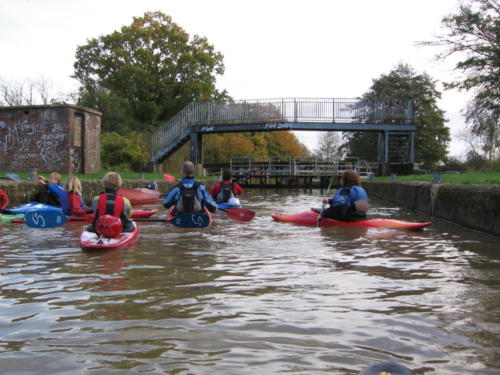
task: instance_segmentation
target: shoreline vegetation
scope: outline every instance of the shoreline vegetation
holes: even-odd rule
[[[440,175],[440,183],[453,184],[469,184],[492,185],[500,185],[500,172],[488,172],[450,173],[442,172]],[[163,181],[163,173],[145,173],[116,171],[121,175],[123,179],[133,180],[156,181]],[[432,182],[435,178],[435,174],[419,174],[415,175],[396,176],[396,181],[413,181]],[[108,171],[104,171],[94,174],[78,174],[77,176],[82,180],[100,180]],[[29,172],[0,172],[0,179],[9,173],[17,174],[21,180],[28,180],[30,175]],[[375,177],[373,181],[393,181],[394,176],[386,176],[384,177]],[[204,180],[216,181],[220,177],[216,175],[210,175],[208,176],[202,176]],[[180,180],[180,173],[170,173],[170,174]],[[61,174],[64,181],[70,175],[66,174]],[[38,173],[47,177],[49,173]]]

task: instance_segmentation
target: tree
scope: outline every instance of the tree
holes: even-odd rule
[[[409,65],[400,63],[391,71],[374,80],[370,90],[363,95],[363,100],[388,99],[413,100],[414,104],[414,122],[417,128],[416,135],[416,160],[423,163],[425,168],[434,168],[440,160],[445,160],[447,152],[447,145],[450,140],[449,128],[445,126],[444,112],[435,104],[442,94],[436,88],[436,83],[427,73],[417,74]],[[364,132],[346,133],[347,141],[344,145],[350,155],[359,157],[365,160],[375,160],[377,156],[377,135]]]
[[[500,76],[500,6],[497,0],[471,0],[460,4],[455,14],[448,15],[442,19],[442,25],[445,30],[443,34],[437,36],[435,41],[419,43],[422,45],[439,46],[445,49],[437,55],[437,59],[444,60],[453,55],[459,58],[454,69],[462,73],[461,78],[446,84],[446,89],[456,88],[473,92],[473,99],[468,105],[465,113],[467,122],[474,134],[489,138],[487,142],[490,146],[498,149],[500,145],[499,139],[500,135],[500,92],[499,88]],[[493,148],[490,153],[490,158],[496,153]]]
[[[135,171],[142,171],[146,164],[148,152],[144,149],[144,145],[148,143],[143,139],[144,135],[136,132],[132,132],[125,136],[121,134],[113,132],[109,132],[102,135],[101,144],[101,157],[104,169],[109,169],[113,168],[121,170],[127,170],[131,169]]]
[[[318,147],[315,151],[315,155],[318,157],[328,161],[332,161],[342,159],[344,153],[342,149],[342,138],[339,133],[335,132],[321,132],[319,140]]]
[[[222,75],[224,70],[222,53],[215,51],[206,38],[195,35],[192,38],[168,16],[160,12],[146,12],[143,17],[135,18],[130,26],[124,26],[118,31],[89,40],[87,44],[77,47],[74,76],[82,85],[80,103],[105,112],[99,105],[112,102],[121,103],[120,107],[114,106],[105,110],[120,111],[132,117],[129,124],[136,130],[151,130],[157,124],[170,118],[192,101],[224,97],[226,92],[218,92],[215,87],[215,75]],[[120,119],[124,116],[110,114],[106,120],[110,121],[115,118]],[[115,129],[119,124],[106,124],[104,128]],[[100,99],[94,102],[93,97],[98,92]]]
[[[258,157],[267,158],[271,156],[305,156],[309,155],[309,151],[306,146],[300,143],[296,136],[290,131],[274,131],[270,132],[240,133],[212,134],[204,136],[204,160],[208,162],[228,161],[233,157]]]
[[[27,78],[21,81],[11,81],[0,78],[0,105],[4,104],[11,106],[16,106],[42,104],[46,105],[61,101],[64,96],[63,94],[54,94],[53,83],[43,76],[35,79]]]

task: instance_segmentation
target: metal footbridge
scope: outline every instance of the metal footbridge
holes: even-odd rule
[[[218,102],[192,102],[154,132],[151,139],[151,163],[160,163],[170,156],[186,142],[191,140],[191,160],[196,163],[203,163],[202,134],[233,132],[277,131],[287,130],[306,131],[357,131],[378,132],[379,162],[386,163],[393,162],[414,163],[415,137],[416,127],[413,122],[414,118],[413,102],[406,100],[375,100],[323,98],[285,98],[287,99],[249,100]]]

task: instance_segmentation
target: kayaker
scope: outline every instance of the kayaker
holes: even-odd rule
[[[194,179],[194,167],[193,163],[189,161],[186,161],[182,164],[181,171],[182,178],[179,184],[173,187],[164,198],[163,205],[168,209],[175,205],[175,208],[173,214],[178,213],[199,212],[203,212],[205,206],[210,212],[215,212],[217,208],[217,204],[206,190],[204,185]]]
[[[121,176],[115,172],[108,172],[103,178],[102,180],[105,191],[92,199],[92,208],[95,213],[95,217],[94,222],[87,227],[87,231],[96,232],[96,222],[99,216],[109,215],[120,218],[123,226],[122,232],[132,232],[135,228],[130,218],[132,208],[129,200],[117,193],[122,184]]]
[[[6,208],[9,202],[9,200],[8,195],[3,191],[5,190],[0,189],[0,209],[2,209],[2,210]]]
[[[232,181],[232,172],[228,170],[223,172],[223,181],[219,181],[215,183],[213,187],[208,191],[217,203],[227,203],[230,199],[235,197],[244,193],[243,188],[237,183]]]
[[[80,179],[76,176],[72,175],[68,177],[68,178],[65,184],[65,189],[67,193],[68,209],[64,213],[67,215],[84,216],[88,214],[93,212],[92,208],[87,207],[83,201],[82,192],[82,187]]]
[[[341,186],[335,193],[331,199],[327,198],[323,198],[323,204],[329,204],[329,207],[321,211],[320,218],[331,218],[344,221],[352,221],[365,219],[368,208],[368,196],[361,184],[360,178],[357,172],[353,170],[345,170],[341,179]]]
[[[38,175],[37,179],[38,187],[37,192],[33,195],[32,201],[47,204],[53,206],[60,207],[59,196],[48,189],[49,183],[47,179],[42,175]]]

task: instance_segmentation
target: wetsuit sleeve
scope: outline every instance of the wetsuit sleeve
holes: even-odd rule
[[[124,203],[124,209],[123,209],[125,217],[128,219],[130,219],[132,211],[132,206],[128,198],[123,197]]]
[[[168,209],[169,208],[177,203],[179,196],[180,192],[179,187],[173,187],[168,193],[165,197],[163,201],[163,206]]]
[[[238,184],[237,183],[233,183],[233,191],[234,195],[240,195],[244,193],[244,189]]]
[[[212,188],[208,190],[208,193],[214,198],[216,197],[219,192],[221,188],[221,184],[220,182],[216,182]]]
[[[356,187],[355,189],[351,189],[351,198],[353,203],[358,201],[361,200],[368,200],[368,196],[365,190],[361,187]]]
[[[5,209],[7,206],[9,202],[9,199],[6,193],[1,189],[0,190],[0,209]]]
[[[96,196],[92,199],[92,201],[91,205],[94,212],[97,212],[99,196],[98,195]]]
[[[205,186],[202,184],[200,184],[197,191],[198,197],[204,204],[210,212],[215,212],[217,209],[217,204],[212,197],[205,189]]]

